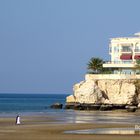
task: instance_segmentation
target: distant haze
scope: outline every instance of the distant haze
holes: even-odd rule
[[[0,0],[0,93],[63,93],[72,94],[72,85],[84,79],[84,75],[87,71],[86,69],[88,61],[92,57],[100,57],[105,60],[109,60],[108,48],[109,38],[123,36],[129,36],[136,32],[140,32],[140,20],[139,16],[140,10],[140,0]]]

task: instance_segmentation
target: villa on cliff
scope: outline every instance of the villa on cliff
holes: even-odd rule
[[[114,70],[114,74],[135,74],[140,73],[140,72],[137,68],[136,70],[136,60],[139,59],[140,59],[140,33],[135,33],[133,37],[126,37],[112,38],[109,45],[109,53],[111,57],[110,62],[107,62],[103,64],[103,67],[106,68],[110,68]]]
[[[106,68],[113,69],[114,74],[110,73],[103,73],[91,74],[87,73],[84,80],[74,85],[73,90],[73,95],[68,96],[66,99],[67,104],[66,108],[72,108],[72,104],[74,109],[77,102],[79,106],[79,109],[92,110],[102,110],[102,105],[104,109],[104,106],[108,108],[108,105],[111,105],[113,110],[114,107],[118,109],[124,109],[124,107],[128,109],[128,105],[133,106],[134,111],[136,110],[137,106],[140,107],[140,69],[137,65],[137,60],[140,59],[140,33],[136,33],[133,37],[126,37],[112,38],[110,42],[109,49],[109,53],[111,57],[110,62],[103,63],[103,67]],[[78,108],[77,104],[76,106],[76,110]],[[98,104],[99,108],[97,109]],[[121,106],[122,108],[119,107]]]

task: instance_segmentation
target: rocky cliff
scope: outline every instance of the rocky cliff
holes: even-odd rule
[[[94,78],[94,75],[90,76],[91,75],[86,75],[85,81],[83,81],[79,83],[74,85],[73,89],[74,93],[73,96],[67,97],[67,101],[65,102],[74,102],[90,104],[121,104],[138,105],[140,102],[140,80],[136,79],[100,79]]]

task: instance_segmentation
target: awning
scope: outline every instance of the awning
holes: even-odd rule
[[[140,59],[140,55],[136,55],[135,54],[134,59]]]
[[[132,55],[130,54],[123,54],[119,57],[121,58],[119,59],[128,60],[132,59]]]

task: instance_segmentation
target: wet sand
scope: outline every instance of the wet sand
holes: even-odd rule
[[[0,118],[0,140],[79,140],[110,140],[114,139],[121,140],[136,140],[140,139],[140,135],[96,135],[90,134],[92,135],[86,134],[64,134],[63,132],[67,130],[77,130],[88,129],[101,128],[105,128],[128,127],[134,127],[134,124],[96,124],[92,123],[88,124],[89,123],[75,124],[66,124],[58,123],[54,120],[56,119],[49,116],[47,117],[41,116],[35,116],[33,117],[23,117],[22,120],[22,124],[20,125],[15,125],[15,118]]]

